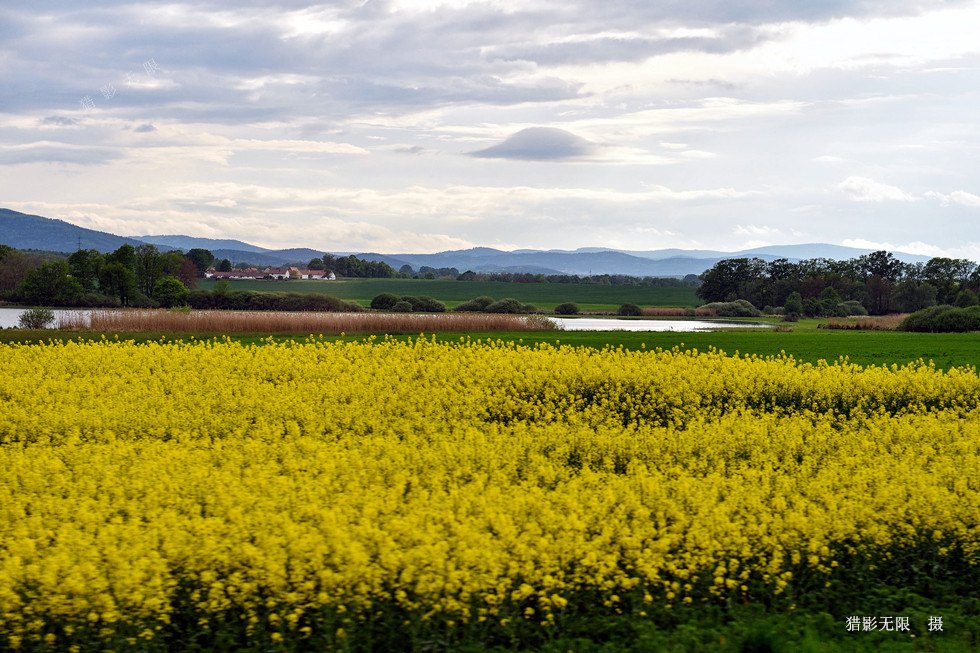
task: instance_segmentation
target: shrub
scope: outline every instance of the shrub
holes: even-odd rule
[[[485,310],[489,313],[507,313],[516,314],[525,312],[524,307],[518,300],[511,298],[505,298],[488,305]]]
[[[142,293],[137,293],[130,302],[129,305],[135,308],[155,308],[159,307],[159,303],[150,297]]]
[[[542,312],[539,308],[532,304],[529,303],[521,305],[520,310],[521,313],[530,314],[540,313]]]
[[[959,332],[980,331],[980,306],[974,306],[966,308],[958,308],[948,305],[941,305],[928,308],[912,313],[898,326],[898,330],[905,331],[942,333],[951,332]]]
[[[20,328],[29,329],[44,329],[54,322],[55,316],[52,310],[45,308],[31,308],[23,311],[19,317],[18,324]]]
[[[74,304],[79,307],[97,308],[106,307],[116,307],[120,306],[120,302],[118,298],[99,293],[90,292],[81,294]]]
[[[485,311],[487,307],[494,303],[493,297],[481,296],[458,304],[453,310],[460,312],[481,312]]]
[[[579,313],[579,308],[576,303],[570,302],[566,302],[556,306],[554,309],[554,313],[560,315],[574,315]]]
[[[444,303],[427,296],[404,296],[399,299],[410,303],[414,312],[432,312],[437,313],[446,311],[446,307]]]
[[[802,298],[799,292],[793,291],[788,297],[784,305],[784,315],[796,314],[798,315],[803,313],[803,307]]]
[[[401,300],[393,305],[390,310],[394,312],[412,312],[413,308],[411,303],[407,301]]]
[[[370,304],[371,309],[384,310],[390,310],[399,301],[399,297],[389,292],[385,292],[374,297]]]
[[[643,315],[642,309],[638,306],[634,304],[630,303],[624,303],[617,309],[617,314],[621,316],[639,316]]]
[[[848,300],[840,304],[846,311],[848,315],[855,315],[864,316],[868,315],[868,312],[861,302],[856,300]]]
[[[184,305],[189,291],[181,281],[172,276],[168,276],[157,281],[153,288],[153,298],[161,307],[168,308]]]
[[[743,299],[739,299],[729,302],[715,302],[704,305],[700,308],[712,311],[716,316],[731,317],[757,317],[762,314],[757,308],[748,301]]]

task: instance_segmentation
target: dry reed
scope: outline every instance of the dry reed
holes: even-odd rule
[[[695,315],[695,311],[693,309],[689,309],[678,307],[649,307],[641,309],[644,316],[667,317],[683,317]]]
[[[66,314],[59,319],[60,329],[130,332],[271,333],[335,334],[343,333],[418,333],[478,331],[523,331],[552,330],[556,328],[550,320],[536,315],[480,314],[418,314],[216,311],[171,311],[160,309],[116,309]]]
[[[862,316],[843,318],[830,318],[825,326],[821,324],[822,328],[832,329],[855,330],[895,330],[899,325],[909,314],[906,313],[877,316]]]

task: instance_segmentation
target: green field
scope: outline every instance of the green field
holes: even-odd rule
[[[776,356],[784,353],[804,362],[818,364],[821,360],[832,363],[843,357],[858,365],[904,365],[921,359],[941,369],[966,366],[980,368],[980,333],[945,334],[911,333],[884,331],[841,331],[808,329],[788,332],[759,331],[675,332],[578,331],[532,332],[447,333],[435,335],[436,340],[457,340],[464,338],[511,341],[530,345],[540,342],[563,345],[601,348],[606,346],[648,350],[673,348],[707,350],[712,347],[730,354]],[[7,329],[0,331],[0,342],[38,342],[52,339],[71,340],[101,339],[102,334],[52,330],[32,331]],[[204,340],[222,336],[218,334],[204,333],[175,335],[152,333],[119,333],[119,339],[141,342],[164,339]],[[265,333],[231,337],[245,343],[262,342],[268,337]],[[353,341],[362,340],[364,336],[335,336],[323,335],[324,339]],[[303,340],[303,337],[279,335],[274,340]],[[400,340],[417,336],[393,336]]]
[[[576,302],[581,310],[598,311],[613,311],[625,302],[644,307],[694,307],[700,304],[693,287],[612,286],[585,284],[520,283],[407,279],[352,279],[344,278],[333,282],[306,280],[276,281],[252,280],[234,280],[229,282],[231,290],[245,290],[274,292],[325,293],[344,300],[356,301],[366,307],[375,296],[387,292],[399,295],[429,296],[443,302],[451,308],[460,303],[479,296],[489,296],[495,299],[513,298],[549,311],[563,302]],[[212,290],[216,281],[203,279],[198,288]]]

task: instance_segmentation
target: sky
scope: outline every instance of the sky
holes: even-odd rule
[[[238,239],[269,248],[302,247],[338,252],[425,253],[473,247],[556,249],[600,247],[634,250],[693,248],[732,251],[764,245],[826,243],[980,260],[980,0],[815,0],[804,2],[705,0],[504,1],[364,0],[323,3],[211,0],[190,3],[149,1],[3,0],[0,17],[0,206],[122,235],[174,234]]]

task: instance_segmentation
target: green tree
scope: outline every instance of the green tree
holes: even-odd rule
[[[180,268],[174,276],[184,284],[189,289],[196,289],[199,277],[198,269],[195,263],[189,258],[184,257],[182,260]]]
[[[965,308],[977,305],[980,301],[975,293],[967,288],[960,291],[957,295],[954,303],[956,307]]]
[[[152,296],[162,307],[167,308],[185,305],[189,290],[180,280],[172,276],[166,276],[155,283]]]
[[[113,263],[118,263],[135,272],[136,260],[136,256],[135,249],[132,245],[124,244],[110,254],[106,255],[106,264]]]
[[[68,261],[69,272],[73,278],[77,280],[86,292],[94,292],[97,288],[101,269],[105,263],[105,259],[99,251],[94,249],[80,249],[69,256]]]
[[[23,253],[3,245],[7,250],[0,258],[0,297],[11,297],[22,284],[30,271],[36,265]]]
[[[99,282],[100,288],[103,293],[109,296],[118,298],[123,306],[129,305],[137,293],[135,275],[133,269],[118,261],[106,262],[101,272]]]
[[[928,282],[919,283],[910,279],[897,285],[893,294],[894,305],[900,312],[913,312],[936,305],[937,289]]]
[[[206,271],[214,264],[215,258],[211,251],[201,248],[192,248],[187,253],[185,257],[193,262],[197,269],[198,277],[203,277]]]
[[[784,305],[784,314],[788,317],[793,316],[797,317],[803,313],[803,302],[800,293],[794,291],[788,297]]]
[[[62,261],[44,263],[29,272],[19,290],[23,302],[42,306],[61,305],[72,305],[83,291],[81,284],[69,275],[69,268],[66,262]]]
[[[177,276],[182,266],[185,259],[180,251],[172,250],[173,251],[164,252],[159,255],[157,262],[157,280],[167,276]]]
[[[134,270],[138,292],[151,297],[155,284],[161,275],[160,268],[160,253],[156,246],[149,244],[141,244],[135,248],[135,259]]]
[[[217,271],[222,272],[232,272],[232,265],[229,259],[225,258],[226,259],[222,259],[218,265]]]

